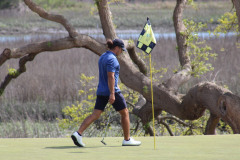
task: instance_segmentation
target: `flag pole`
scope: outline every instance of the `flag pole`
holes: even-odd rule
[[[155,134],[155,123],[154,114],[154,110],[153,95],[153,89],[152,80],[153,82],[152,78],[153,80],[152,75],[152,71],[151,58],[151,54],[149,54],[150,69],[150,73],[151,85],[151,91],[152,105],[152,113],[153,121],[152,119],[153,123],[153,127],[154,139],[154,149],[156,149],[156,145]]]
[[[152,110],[153,124],[154,142],[154,149],[156,149],[155,131],[155,127],[154,110],[153,93],[153,86],[152,82],[153,80],[152,75],[151,52],[155,46],[156,44],[156,40],[154,34],[152,30],[151,24],[149,19],[147,16],[147,22],[144,27],[141,33],[140,34],[139,39],[138,37],[137,48],[138,48],[142,50],[146,53],[149,54],[150,72],[151,86],[151,90],[152,106]]]

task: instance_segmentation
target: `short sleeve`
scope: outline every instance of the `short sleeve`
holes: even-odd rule
[[[108,60],[107,63],[107,72],[115,72],[116,71],[115,64],[116,64],[116,60],[113,58],[112,58]]]

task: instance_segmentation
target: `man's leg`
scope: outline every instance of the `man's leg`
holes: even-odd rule
[[[141,145],[141,142],[140,141],[136,141],[132,138],[130,138],[130,124],[129,113],[127,108],[123,109],[118,112],[121,114],[121,121],[124,134],[124,139],[122,145],[125,146],[137,146]]]
[[[94,109],[93,113],[84,120],[80,127],[78,131],[78,133],[82,134],[85,129],[89,127],[89,125],[99,118],[101,114],[103,111],[102,110]]]
[[[94,109],[93,113],[84,120],[80,127],[78,131],[73,133],[71,137],[75,145],[80,147],[84,147],[85,145],[82,141],[82,137],[81,135],[86,128],[93,122],[98,119],[103,111],[95,109]]]
[[[119,112],[121,116],[121,123],[124,134],[124,140],[127,140],[125,141],[129,140],[130,136],[130,124],[129,113],[127,108],[120,110]]]

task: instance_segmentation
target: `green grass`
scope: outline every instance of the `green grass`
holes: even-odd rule
[[[163,160],[201,160],[239,160],[240,156],[240,142],[239,144],[240,135],[220,135],[216,136],[207,136],[163,137],[156,137],[156,150],[154,150],[153,143],[153,137],[136,137],[135,139],[142,141],[142,145],[138,147],[121,147],[122,138],[110,137],[105,138],[106,146],[105,146],[100,142],[102,138],[83,138],[86,144],[86,148],[79,148],[74,146],[70,138],[42,139],[0,139],[0,160],[40,160],[46,159],[49,160],[55,159],[62,160],[70,159],[105,160],[115,159],[120,160],[124,159],[135,160],[154,160],[158,159]]]

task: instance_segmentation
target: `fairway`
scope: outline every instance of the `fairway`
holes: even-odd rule
[[[153,137],[137,137],[134,139],[142,141],[142,145],[135,147],[121,147],[122,138],[116,137],[108,137],[104,140],[107,144],[106,146],[101,143],[102,138],[85,138],[83,139],[86,145],[86,148],[79,148],[74,146],[70,138],[28,139],[0,139],[0,160],[65,160],[69,159],[94,160],[110,160],[114,159],[119,160],[141,160],[188,160],[240,160],[240,135],[218,135],[216,136],[198,136],[156,137],[156,150],[154,150],[153,141]]]

